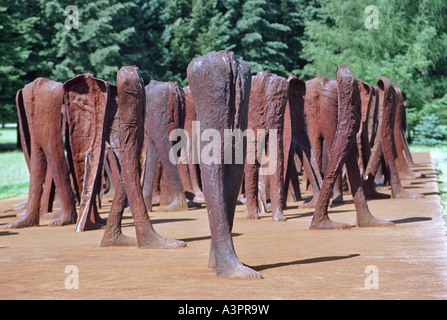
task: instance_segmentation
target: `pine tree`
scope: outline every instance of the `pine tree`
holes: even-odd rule
[[[446,61],[446,36],[445,28],[434,16],[436,12],[447,12],[447,6],[443,1],[433,0],[405,1],[397,0],[377,3],[379,22],[378,29],[367,29],[364,24],[368,14],[364,10],[371,3],[367,1],[341,0],[327,0],[326,4],[317,9],[316,19],[305,21],[305,37],[301,57],[309,62],[300,73],[301,78],[307,79],[320,75],[334,78],[337,66],[343,63],[347,64],[359,79],[375,84],[380,76],[387,76],[406,93],[407,100],[408,124],[410,132],[420,117],[423,106],[436,98],[441,98],[445,93],[434,95],[436,86],[446,89],[445,66],[439,66]],[[439,80],[434,83],[433,77],[436,73]]]
[[[278,13],[277,9],[274,4],[265,0],[245,0],[242,6],[242,15],[236,25],[236,33],[237,31],[236,41],[238,41],[237,53],[250,65],[252,73],[256,73],[267,69],[280,75],[287,75],[285,64],[290,61],[284,52],[288,49],[287,44],[279,40],[282,33],[291,32],[290,27],[275,21],[275,17]]]
[[[122,3],[114,0],[101,0],[96,2],[80,1],[77,6],[79,13],[79,29],[68,29],[61,21],[54,24],[56,32],[51,43],[52,47],[47,54],[50,59],[56,58],[56,63],[51,75],[54,80],[65,81],[77,74],[90,72],[95,76],[115,83],[117,70],[125,63],[128,56],[121,54],[120,50],[136,31],[132,25],[133,19],[127,15],[129,11],[135,4],[131,2]],[[52,6],[46,5],[45,17],[49,18],[54,15],[67,16],[64,5],[54,0]]]
[[[0,104],[0,124],[17,121],[15,102],[15,97],[17,90],[27,83],[26,76],[30,67],[28,60],[32,52],[32,31],[38,18],[32,15],[32,10],[28,9],[26,1],[6,1],[2,0],[0,3]]]

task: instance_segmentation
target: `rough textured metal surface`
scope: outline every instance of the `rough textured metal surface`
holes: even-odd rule
[[[5,226],[9,228],[19,228],[39,225],[40,209],[42,197],[44,191],[43,186],[50,187],[53,179],[61,202],[62,212],[60,217],[49,225],[57,226],[71,224],[76,221],[75,198],[70,184],[69,171],[64,153],[64,148],[62,136],[62,121],[61,110],[64,92],[62,83],[56,82],[43,78],[38,78],[26,86],[18,93],[17,97],[20,125],[22,136],[22,143],[25,147],[24,152],[30,171],[30,184],[28,200],[24,213],[19,219]]]
[[[188,64],[187,74],[195,106],[197,119],[200,123],[200,132],[210,128],[218,131],[221,137],[224,137],[224,129],[246,129],[251,77],[248,64],[235,58],[234,53],[230,51],[218,51],[195,59]],[[200,162],[201,177],[211,232],[211,245],[209,263],[209,267],[216,269],[217,275],[232,277],[260,277],[259,273],[241,263],[236,255],[231,234],[236,203],[243,176],[244,164],[224,164],[222,155],[219,163],[208,163]],[[220,141],[220,146],[223,151],[224,142]],[[203,152],[204,146],[200,145]]]

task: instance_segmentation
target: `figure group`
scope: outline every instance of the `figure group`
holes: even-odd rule
[[[117,74],[116,85],[87,74],[79,75],[62,84],[40,77],[17,92],[16,100],[22,148],[30,171],[30,188],[26,206],[18,219],[5,227],[12,228],[38,226],[40,216],[52,211],[54,197],[58,196],[61,208],[51,226],[74,224],[77,232],[105,227],[100,246],[121,246],[136,245],[140,248],[171,248],[186,247],[185,242],[164,237],[155,231],[148,213],[157,202],[163,210],[187,210],[189,206],[204,203],[207,210],[211,234],[209,265],[218,275],[230,277],[261,277],[260,273],[243,264],[237,257],[231,234],[237,199],[244,199],[249,220],[259,218],[259,213],[270,210],[275,221],[286,221],[284,213],[288,196],[302,201],[301,190],[308,187],[312,195],[299,207],[316,208],[309,224],[310,229],[346,229],[351,225],[331,220],[328,214],[329,203],[343,203],[343,189],[346,184],[353,197],[359,227],[392,226],[392,222],[375,218],[370,211],[366,198],[388,197],[376,191],[376,183],[390,184],[392,198],[413,198],[422,197],[403,188],[401,179],[413,179],[422,176],[409,168],[412,162],[405,136],[405,94],[387,78],[382,76],[375,85],[359,80],[345,64],[337,68],[336,79],[317,77],[305,82],[294,76],[284,78],[266,70],[252,76],[248,64],[236,58],[233,52],[229,50],[209,53],[190,62],[187,71],[189,86],[182,89],[177,83],[152,81],[146,86],[136,66],[122,67]],[[173,129],[184,129],[192,139],[187,148],[194,148],[194,123],[200,123],[200,134],[209,129],[216,130],[222,138],[228,129],[275,131],[277,138],[265,135],[265,149],[276,154],[275,169],[263,175],[263,150],[256,150],[255,161],[226,163],[222,157],[221,162],[173,163],[169,158],[175,142],[169,136]],[[136,239],[123,235],[121,228],[122,214],[129,205],[136,231]],[[106,189],[115,191],[108,218],[103,220],[97,212]],[[227,144],[220,140],[220,147],[235,150],[238,140]],[[246,150],[250,141],[243,141]],[[200,145],[201,153],[207,147]]]

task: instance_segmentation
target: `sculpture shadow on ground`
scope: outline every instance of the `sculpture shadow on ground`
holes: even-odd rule
[[[429,221],[433,219],[430,217],[408,217],[410,218],[405,218],[394,220],[392,220],[393,223],[398,224],[411,223],[418,222]]]
[[[250,267],[259,272],[268,269],[277,268],[281,267],[297,265],[316,263],[326,262],[339,260],[348,259],[360,256],[360,254],[348,254],[350,255],[334,256],[318,257],[305,259],[301,259],[292,261],[285,262],[281,262],[256,266],[252,266]]]

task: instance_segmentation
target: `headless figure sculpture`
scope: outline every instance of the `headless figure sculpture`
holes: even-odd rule
[[[396,163],[396,147],[394,141],[394,135],[393,131],[394,123],[394,116],[396,101],[396,93],[389,78],[387,77],[382,77],[378,80],[377,85],[379,104],[379,122],[377,135],[374,144],[371,157],[366,168],[365,176],[372,174],[374,177],[377,173],[381,157],[383,154],[389,173],[389,177],[391,189],[391,198],[419,198],[424,196],[404,189],[401,184]]]
[[[338,93],[336,81],[328,78],[319,76],[306,82],[306,91],[304,108],[305,110],[306,123],[312,149],[314,152],[319,169],[322,175],[326,175],[327,165],[336,134],[338,118]],[[341,175],[336,178],[332,195],[334,199],[331,201],[335,204],[343,203],[342,182],[342,177]]]
[[[357,214],[357,226],[362,227],[384,226],[393,225],[393,223],[373,217],[368,208],[363,190],[362,181],[358,165],[358,151],[356,141],[356,135],[360,127],[361,113],[361,103],[357,81],[354,75],[346,65],[340,65],[337,69],[338,103],[339,108],[338,115],[338,125],[334,143],[331,150],[331,155],[324,178],[317,204],[313,217],[309,225],[309,229],[332,229],[349,228],[351,225],[332,221],[328,216],[328,207],[333,187],[337,178],[341,173],[343,165],[346,164],[349,182]]]
[[[143,192],[146,205],[149,211],[151,211],[153,194],[158,163],[161,160],[163,170],[166,174],[171,196],[172,194],[172,202],[161,210],[167,211],[186,210],[188,207],[181,179],[177,165],[171,162],[169,158],[169,152],[173,144],[169,139],[169,135],[172,130],[183,127],[184,115],[184,95],[183,91],[176,83],[160,82],[153,80],[146,87],[146,119],[147,141],[147,150],[145,174]]]
[[[403,127],[405,123],[405,106],[404,95],[399,86],[394,86],[396,94],[396,103],[395,118],[393,130],[394,139],[396,151],[396,164],[398,169],[399,177],[402,179],[413,179],[422,177],[422,174],[412,171],[409,167],[405,158],[404,152],[405,148],[406,141],[404,133]]]
[[[194,60],[188,65],[187,75],[195,105],[197,119],[200,123],[201,137],[204,130],[211,129],[217,130],[223,139],[225,129],[237,129],[246,130],[251,77],[249,67],[245,62],[237,60],[232,51],[211,52]],[[246,278],[251,277],[261,277],[260,273],[246,266],[239,261],[234,248],[231,233],[236,203],[242,180],[244,168],[243,163],[224,164],[224,152],[221,152],[221,157],[217,163],[200,161],[200,168],[204,194],[211,232],[211,245],[209,263],[209,268],[215,268],[217,275],[221,276]],[[224,151],[224,141],[218,141],[220,148]],[[201,144],[201,153],[206,152],[206,145]],[[231,148],[233,157],[235,147],[233,143]]]
[[[141,170],[140,157],[144,136],[144,125],[145,97],[144,84],[137,67],[122,67],[118,73],[117,78],[119,125],[119,155],[121,166],[121,174],[116,189],[104,234],[100,246],[127,246],[137,244],[139,248],[174,248],[186,246],[185,242],[164,237],[158,234],[154,229],[151,222],[144,202],[140,179]],[[121,228],[121,221],[128,198],[136,231],[136,240],[123,234]]]
[[[197,120],[195,112],[194,104],[190,88],[189,86],[183,88],[185,95],[185,122],[184,129],[188,134],[190,141],[189,157],[188,162],[189,173],[191,185],[194,195],[194,201],[200,203],[204,203],[204,196],[200,184],[200,169],[198,164],[192,162],[192,147],[197,138],[194,134],[195,134],[192,127],[192,122]]]
[[[101,228],[106,223],[99,216],[97,203],[101,188],[101,176],[105,151],[105,122],[109,104],[109,88],[107,83],[103,80],[95,78],[90,74],[81,74],[67,81],[64,85],[64,101],[66,108],[68,122],[69,142],[68,158],[73,166],[76,192],[80,205],[78,220],[74,229],[79,232]]]
[[[305,122],[304,107],[304,101],[306,93],[306,83],[294,76],[289,76],[288,80],[289,84],[289,96],[285,111],[284,122],[284,144],[285,194],[287,194],[288,187],[291,185],[298,190],[293,193],[297,194],[299,192],[299,185],[297,174],[297,167],[294,160],[296,154],[300,161],[307,179],[309,180],[312,193],[312,197],[310,200],[300,204],[299,208],[311,208],[316,206],[317,201],[322,180],[321,174],[314,154],[312,149]]]
[[[268,71],[263,71],[252,77],[248,122],[248,127],[257,137],[257,130],[261,129],[265,130],[265,148],[270,151],[269,143],[276,142],[276,149],[272,150],[276,155],[276,163],[273,164],[274,168],[270,168],[272,164],[268,164],[270,172],[263,176],[265,179],[269,179],[271,191],[271,200],[272,218],[276,221],[283,221],[287,219],[283,216],[284,191],[284,157],[283,146],[284,112],[288,97],[288,83],[286,79],[273,74]],[[261,164],[259,161],[259,153],[263,151],[256,145],[255,160],[250,163],[246,161],[244,170],[245,174],[245,190],[247,210],[248,210],[247,218],[252,219],[258,219],[258,183],[259,171]],[[277,130],[277,136],[276,141],[269,141],[269,130]],[[267,154],[269,161],[273,160],[274,155]]]
[[[384,194],[378,193],[376,190],[376,184],[374,180],[375,177],[369,172],[367,177],[365,175],[367,166],[371,156],[371,144],[370,139],[376,134],[372,132],[375,127],[373,122],[377,122],[378,102],[376,98],[376,91],[374,87],[368,83],[360,80],[357,80],[360,93],[361,103],[361,114],[362,116],[359,131],[357,135],[357,141],[359,157],[359,165],[360,173],[363,178],[363,183],[365,195],[368,198],[389,198],[389,196]]]
[[[64,147],[62,138],[61,117],[61,108],[63,100],[63,84],[43,78],[38,78],[22,89],[23,104],[29,131],[30,159],[30,177],[29,198],[23,215],[17,220],[4,226],[8,228],[19,228],[35,226],[39,225],[40,207],[44,184],[47,171],[50,171],[55,183],[56,189],[61,201],[62,213],[60,218],[52,222],[49,226],[58,226],[76,223],[75,197],[71,187],[67,162],[64,153]]]

